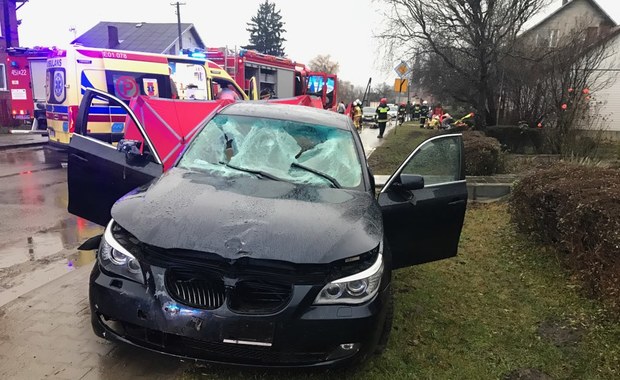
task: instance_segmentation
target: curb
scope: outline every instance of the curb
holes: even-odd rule
[[[4,145],[0,145],[0,150],[6,150],[20,148],[26,147],[30,147],[44,145],[48,144],[48,140],[43,142],[36,142],[28,143],[16,144]]]

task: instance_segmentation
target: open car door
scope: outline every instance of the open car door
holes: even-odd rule
[[[135,188],[142,185],[159,176],[163,171],[162,161],[142,126],[130,108],[120,99],[107,93],[89,88],[84,94],[79,110],[74,133],[68,148],[68,212],[98,224],[105,226],[111,218],[110,211],[116,200]],[[95,118],[89,116],[92,104],[96,98],[98,103],[107,102],[107,107],[121,107],[141,135],[142,141],[121,139],[116,146],[89,135],[89,123],[101,122],[102,114]],[[101,104],[97,104],[97,108],[101,108]]]
[[[390,178],[380,192],[378,199],[383,214],[385,241],[391,251],[394,269],[456,256],[467,203],[467,190],[464,171],[464,149],[461,134],[449,134],[429,138],[417,147]]]

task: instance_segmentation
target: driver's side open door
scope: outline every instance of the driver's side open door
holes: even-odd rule
[[[394,269],[456,256],[467,203],[467,190],[464,169],[464,149],[461,134],[438,135],[428,139],[418,146],[389,179],[379,194],[378,200],[383,216],[385,241],[391,251]]]
[[[68,212],[104,226],[111,219],[110,212],[113,204],[121,197],[133,189],[146,183],[163,173],[162,161],[142,126],[130,108],[120,99],[105,92],[94,89],[86,89],[80,105],[75,130],[68,148],[68,162],[67,173],[69,200]],[[94,99],[107,102],[108,107],[120,107],[126,113],[125,128],[130,124],[139,130],[142,141],[121,139],[116,146],[89,135],[88,122],[101,122],[102,114],[95,117],[89,116]]]

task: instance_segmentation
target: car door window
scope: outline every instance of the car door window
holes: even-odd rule
[[[401,175],[417,175],[423,177],[425,186],[447,183],[457,181],[461,179],[461,141],[458,136],[446,137],[428,140],[416,150],[402,170]]]
[[[122,140],[131,139],[141,155],[143,160],[159,164],[161,164],[160,160],[155,153],[151,143],[147,143],[144,137],[145,133],[130,113],[129,108],[122,100],[104,92],[91,89],[89,95],[84,98],[80,107],[80,114],[76,123],[76,133],[86,137],[100,141],[111,148],[116,149],[121,149],[118,145]]]
[[[459,133],[432,137],[419,145],[388,180],[378,196],[378,202],[382,210],[385,239],[392,255],[392,264],[394,269],[448,258],[456,255],[467,204],[467,186],[464,173],[464,159],[462,137]]]

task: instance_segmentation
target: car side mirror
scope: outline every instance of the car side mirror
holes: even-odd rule
[[[125,153],[126,160],[127,164],[133,165],[141,163],[143,160],[143,156],[140,150],[141,145],[141,141],[121,139],[118,143],[117,148],[118,151]]]
[[[410,191],[417,190],[424,188],[424,177],[417,175],[400,175],[400,181],[402,189]]]

